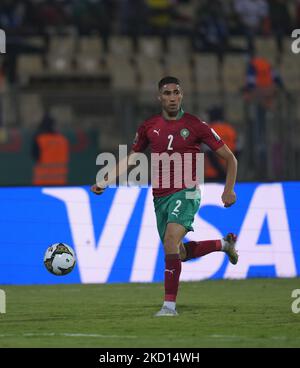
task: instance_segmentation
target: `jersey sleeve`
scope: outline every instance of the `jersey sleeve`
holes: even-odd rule
[[[133,142],[132,149],[132,150],[136,152],[140,152],[144,151],[147,147],[149,143],[149,141],[147,135],[145,124],[144,123],[140,125],[137,131]]]
[[[220,136],[216,133],[214,129],[209,127],[205,122],[200,121],[199,132],[199,136],[201,143],[205,143],[211,150],[215,151],[222,147],[224,143]]]

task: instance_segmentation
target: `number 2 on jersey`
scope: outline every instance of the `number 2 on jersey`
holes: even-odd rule
[[[176,202],[176,206],[172,212],[173,215],[177,215],[175,216],[177,217],[179,213],[179,207],[181,206],[182,202],[181,200],[177,200]]]
[[[168,136],[169,142],[167,150],[173,150],[172,144],[174,137],[173,135],[170,135]]]

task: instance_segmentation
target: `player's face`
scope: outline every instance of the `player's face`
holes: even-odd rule
[[[176,84],[165,84],[161,89],[159,95],[159,99],[162,105],[162,109],[171,117],[175,117],[180,109],[183,96],[180,86]]]

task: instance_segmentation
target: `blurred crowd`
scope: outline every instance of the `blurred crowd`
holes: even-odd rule
[[[108,75],[114,80],[125,79],[127,89],[138,81],[147,85],[148,75],[151,80],[151,89],[155,71],[158,75],[167,70],[175,70],[190,88],[188,92],[201,90],[202,85],[215,93],[227,91],[231,83],[234,88],[229,89],[243,97],[244,109],[240,113],[234,103],[230,103],[230,111],[237,111],[236,123],[244,113],[241,126],[245,139],[244,152],[234,125],[226,116],[225,98],[221,98],[220,106],[213,106],[209,112],[208,121],[221,136],[226,137],[226,142],[235,153],[243,155],[248,168],[244,176],[249,179],[268,179],[284,171],[283,157],[292,157],[289,162],[297,162],[290,138],[286,138],[282,150],[277,148],[282,139],[282,121],[293,124],[295,105],[288,90],[294,83],[298,92],[298,65],[292,54],[284,60],[284,41],[294,29],[300,28],[300,0],[22,0],[0,0],[0,28],[5,30],[7,37],[7,53],[0,61],[0,91],[4,75],[12,88],[8,89],[12,106],[18,106],[16,92],[13,88],[23,74],[21,59],[22,54],[38,54],[40,69],[44,71],[52,65],[52,55],[54,67],[59,65],[59,72],[79,69],[82,65],[80,57],[74,58],[73,50],[55,54],[49,52],[51,40],[64,38],[51,36],[70,36],[75,39],[93,39],[94,35],[98,44],[92,44],[92,53],[82,53],[89,67],[95,65],[96,74],[105,65],[97,54],[101,36],[105,55],[111,56],[106,61]],[[58,133],[53,131],[53,120],[46,115],[36,133],[32,151],[35,164],[33,183],[41,183],[45,179],[52,181],[53,177],[66,184],[67,163],[69,159],[67,144]],[[152,59],[148,55],[134,51],[139,56],[134,60],[123,53],[109,54],[109,46],[112,35],[125,35],[137,41],[139,36],[152,35],[161,37],[160,41],[169,41],[172,37],[180,45],[168,59],[168,42],[160,42],[162,51]],[[208,152],[206,156],[206,176],[208,180],[224,180],[224,164]],[[273,55],[266,58],[255,51],[256,37],[275,40],[276,46]],[[219,63],[214,64],[213,59],[208,58],[180,59],[183,42],[178,42],[179,38],[188,40],[193,55],[198,56],[202,53],[216,54]],[[26,36],[42,36],[43,40],[42,46],[26,42]],[[60,145],[62,161],[50,153],[54,141]],[[238,61],[228,67],[224,54],[242,53],[234,56]],[[276,102],[280,95],[285,95],[287,110]],[[3,125],[3,110],[0,92],[0,129]],[[101,134],[111,137],[111,133],[103,123]],[[287,73],[282,78],[276,69],[284,66]],[[30,71],[35,68],[30,62],[24,64]],[[271,150],[276,152],[274,161],[269,159]],[[244,36],[242,44],[234,43]],[[111,120],[118,122],[111,111]],[[87,120],[91,118],[83,108],[85,115]],[[179,63],[172,63],[178,57]],[[42,163],[40,157],[47,157]],[[292,177],[288,171],[285,177]],[[129,42],[134,46],[139,42]],[[285,84],[285,76],[290,77]],[[74,108],[70,102],[71,109],[72,113]],[[124,59],[122,65],[119,59]],[[282,113],[278,115],[279,108]]]
[[[0,9],[0,28],[5,29],[9,34],[22,35],[61,33],[71,30],[76,32],[80,35],[91,34],[97,32],[105,38],[112,34],[126,34],[134,37],[143,34],[158,34],[162,35],[177,34],[196,35],[197,42],[195,47],[212,47],[218,43],[227,44],[231,35],[246,35],[250,50],[253,46],[253,39],[256,34],[273,35],[281,48],[281,37],[295,28],[300,28],[300,0],[158,0],[1,0]]]

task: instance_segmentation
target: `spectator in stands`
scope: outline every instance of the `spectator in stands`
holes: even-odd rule
[[[279,90],[281,90],[288,95],[281,77],[279,73],[275,70],[267,59],[257,56],[253,53],[249,61],[246,74],[246,86],[244,90],[244,97],[248,113],[248,131],[246,135],[248,144],[247,151],[249,158],[248,166],[254,168],[260,178],[264,178],[267,174],[267,151],[268,147],[267,134],[267,116],[268,112],[274,110],[277,95]]]
[[[295,12],[296,13],[295,28],[296,28],[300,29],[300,0],[296,0],[295,9],[296,7]]]
[[[175,9],[174,4],[172,0],[145,0],[148,10],[148,21],[147,21],[149,33],[161,35],[163,37],[168,36],[171,30],[172,22],[174,15]]]
[[[225,14],[222,2],[218,0],[212,1],[207,0],[198,7],[194,31],[193,44],[195,51],[204,52],[214,52],[218,57],[219,61],[222,61],[224,53],[228,46],[229,38],[229,31]]]
[[[219,135],[234,154],[237,155],[237,132],[235,128],[229,123],[224,119],[224,111],[222,107],[218,106],[213,106],[208,110],[209,126]],[[225,161],[215,155],[214,155],[212,151],[208,149],[205,153],[205,179],[208,181],[224,181],[226,178],[226,170]]]
[[[120,2],[119,16],[120,20],[120,28],[122,34],[126,34],[132,37],[136,45],[137,37],[146,33],[146,25],[148,14],[148,8],[143,0],[124,0]]]
[[[42,120],[34,137],[32,145],[32,156],[35,162],[33,174],[33,185],[67,185],[69,155],[70,149],[68,140],[60,133],[55,130],[55,121],[47,112]]]
[[[0,28],[4,29],[8,32],[12,33],[12,31],[20,31],[24,21],[25,9],[25,4],[21,1],[6,0],[2,0],[1,2],[0,11]]]
[[[254,53],[252,53],[252,57],[250,57],[249,62],[247,67],[246,80],[246,90],[248,99],[253,100],[253,99],[258,100],[260,104],[267,108],[271,108],[274,103],[274,96],[276,95],[277,87],[283,88],[283,82],[281,77],[278,71],[273,68],[269,60],[263,57],[258,56]]]
[[[254,51],[255,47],[255,36],[261,31],[264,20],[268,17],[269,11],[268,4],[266,0],[234,0],[234,9],[238,17],[239,22],[245,35],[247,39],[248,46],[248,50],[250,53]]]
[[[114,11],[114,4],[112,0],[76,0],[73,9],[73,18],[78,30],[81,35],[86,35],[98,32],[103,39],[104,45],[107,50],[108,46],[108,38],[111,32],[111,28]]]
[[[270,17],[271,27],[271,31],[275,38],[277,46],[277,62],[280,63],[282,59],[283,51],[284,53],[283,42],[283,37],[290,34],[292,30],[291,17],[289,11],[288,5],[285,0],[269,0]]]
[[[58,33],[59,29],[68,24],[67,20],[67,16],[62,2],[58,2],[50,0],[47,0],[42,2],[36,6],[36,19],[38,23],[39,28],[43,27],[45,29],[51,27],[55,28]]]

